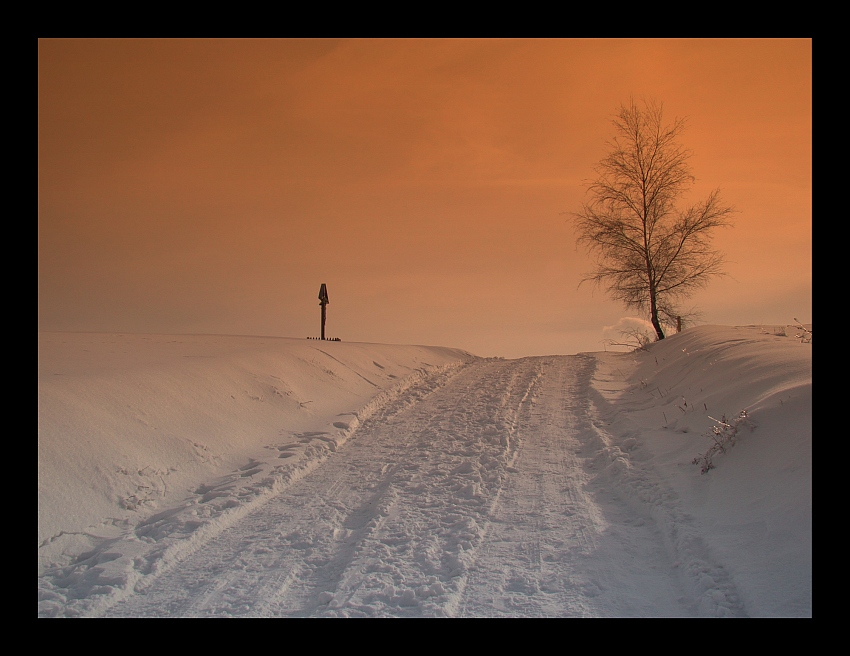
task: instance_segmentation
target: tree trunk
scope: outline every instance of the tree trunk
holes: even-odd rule
[[[651,259],[649,255],[649,250],[646,237],[646,232],[644,232],[645,255],[646,259],[647,275],[649,286],[650,314],[651,323],[656,331],[657,341],[663,340],[665,336],[658,318],[658,313],[656,287],[652,269]]]
[[[657,339],[658,341],[663,340],[665,336],[658,318],[658,311],[656,301],[655,289],[653,287],[650,291],[650,300],[651,322],[656,332]]]

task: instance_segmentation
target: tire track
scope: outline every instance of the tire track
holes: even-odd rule
[[[419,383],[364,418],[350,438],[319,467],[237,521],[133,597],[109,611],[114,616],[402,617],[485,616],[659,616],[694,614],[665,546],[665,535],[648,513],[637,513],[594,470],[600,451],[600,435],[589,393],[596,360],[591,356],[555,356],[515,360],[483,359]]]
[[[666,552],[662,534],[653,523],[635,517],[623,502],[594,490],[594,472],[586,467],[597,436],[588,395],[595,361],[589,356],[563,356],[541,359],[542,373],[530,404],[524,407],[519,426],[520,447],[515,467],[516,472],[506,484],[492,518],[492,528],[482,546],[482,554],[457,609],[460,616],[573,616],[623,616],[690,615],[672,563]],[[644,575],[653,577],[652,585],[647,585]]]
[[[173,571],[160,577],[139,594],[118,605],[107,614],[117,616],[179,616],[275,614],[306,615],[319,605],[325,588],[332,586],[334,571],[344,567],[351,556],[353,545],[378,523],[375,518],[388,511],[392,494],[390,482],[397,475],[398,465],[391,464],[403,457],[407,443],[413,438],[400,431],[401,440],[369,440],[369,425],[393,425],[395,416],[413,408],[459,373],[460,369],[447,372],[435,379],[426,379],[364,421],[352,437],[351,443],[328,459],[322,466],[186,557]],[[355,449],[361,439],[369,443]]]

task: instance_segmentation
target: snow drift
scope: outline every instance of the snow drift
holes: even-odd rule
[[[246,485],[220,492],[219,509],[244,504],[245,498],[265,493],[281,480],[288,480],[312,467],[341,444],[363,416],[427,372],[469,360],[472,356],[458,349],[237,336],[38,333],[38,530],[39,572],[45,565],[62,563],[102,541],[119,535],[128,525],[180,501],[217,476],[236,470]],[[286,436],[307,434],[324,438],[281,460],[275,452],[277,472],[258,466],[265,448]]]

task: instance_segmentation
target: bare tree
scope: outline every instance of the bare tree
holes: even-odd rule
[[[668,126],[662,122],[662,105],[649,101],[640,109],[633,100],[627,105],[622,105],[613,122],[617,134],[608,144],[610,152],[596,167],[597,178],[588,185],[589,201],[575,214],[579,242],[597,257],[596,268],[581,281],[602,285],[612,298],[648,314],[659,340],[665,337],[662,323],[675,325],[677,317],[683,314],[677,305],[722,272],[723,255],[711,248],[712,230],[727,225],[733,209],[720,201],[719,191],[715,190],[702,202],[680,209],[676,205],[695,180],[688,163],[691,153],[677,142],[686,125],[683,119],[676,119]]]

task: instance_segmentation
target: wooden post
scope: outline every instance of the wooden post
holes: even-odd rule
[[[329,303],[329,302],[326,284],[322,283],[320,289],[318,297],[320,301],[321,311],[321,340],[325,340],[326,307]]]
[[[682,325],[681,316],[677,316],[677,333],[680,333],[682,329]]]

